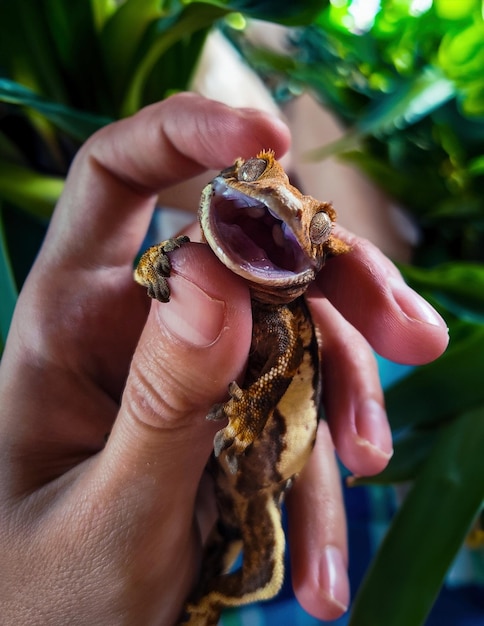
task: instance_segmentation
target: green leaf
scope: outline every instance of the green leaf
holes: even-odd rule
[[[224,16],[228,10],[206,3],[200,4],[192,3],[175,20],[166,18],[159,19],[151,25],[149,35],[151,40],[150,45],[146,47],[146,52],[138,62],[130,82],[125,91],[125,96],[119,113],[123,117],[131,115],[141,108],[143,104],[143,93],[151,73],[163,55],[174,45],[183,39],[187,39],[193,34],[210,26],[218,19]]]
[[[112,106],[108,84],[105,74],[105,68],[101,58],[98,35],[95,29],[93,10],[90,1],[76,2],[69,0],[41,0],[46,28],[54,49],[55,56],[60,69],[62,79],[66,94],[63,104],[75,107],[81,110],[107,114],[112,112]]]
[[[481,507],[484,495],[484,408],[480,407],[463,414],[443,430],[417,481],[394,519],[386,536],[357,594],[350,619],[350,626],[370,625],[375,626],[421,626],[432,606],[446,573]]]
[[[394,453],[387,467],[377,475],[365,477],[349,477],[348,482],[351,486],[355,486],[376,484],[385,485],[406,482],[416,479],[421,468],[427,459],[435,441],[437,432],[437,428],[423,430],[410,430],[394,440]]]
[[[173,45],[162,55],[153,68],[143,90],[143,106],[167,97],[173,93],[185,91],[190,84],[194,70],[194,60],[198,59],[210,28],[205,28],[194,33],[190,37],[181,39]]]
[[[118,102],[121,98],[131,76],[136,69],[136,62],[139,56],[141,44],[148,28],[155,20],[160,19],[163,15],[160,5],[160,0],[126,0],[110,17],[105,24],[101,34],[101,44],[106,67],[114,98]]]
[[[16,80],[49,98],[66,103],[68,99],[66,88],[59,62],[45,17],[43,2],[36,0],[26,0],[22,2],[0,2],[0,21],[2,32],[0,39],[0,66],[12,79]]]
[[[433,0],[434,7],[437,14],[440,18],[448,20],[456,20],[467,19],[472,12],[480,9],[481,4],[480,0]]]
[[[484,175],[484,155],[477,157],[470,162],[468,170],[469,174],[473,176],[479,176]]]
[[[17,298],[17,290],[8,254],[8,250],[3,225],[3,215],[0,207],[0,292],[2,296],[0,299],[0,338],[2,345],[2,349],[5,344]]]
[[[429,67],[414,78],[405,82],[392,94],[382,98],[362,115],[355,126],[346,133],[341,139],[306,153],[305,158],[309,160],[320,160],[332,155],[347,151],[354,147],[366,136],[383,134],[412,125],[449,100],[455,95],[455,89],[453,83],[436,69]]]
[[[440,65],[448,77],[455,82],[458,88],[463,111],[470,116],[484,116],[484,91],[482,83],[482,66],[484,62],[484,23],[481,21],[457,32],[450,31],[443,40],[440,46],[438,56]]]
[[[460,79],[466,82],[482,76],[481,70],[484,59],[484,23],[477,23],[457,32],[451,31],[443,40],[439,50],[439,61],[441,66],[447,74],[453,79]]]
[[[92,44],[93,29],[91,7],[90,2],[74,3],[63,0],[40,0],[46,18],[47,32],[49,33],[55,49],[56,55],[62,67],[69,71],[78,68],[75,52],[77,51],[77,59],[84,58],[90,52],[89,48]],[[83,55],[79,54],[79,37],[84,39]],[[77,81],[80,76],[76,76]],[[66,75],[66,83],[68,78]]]
[[[92,8],[93,17],[96,30],[99,32],[101,31],[104,25],[109,18],[117,9],[118,5],[116,0],[90,0]]]
[[[123,43],[127,50],[121,53],[119,64],[113,54],[120,48],[113,46],[113,40],[130,28],[129,12],[140,4],[129,0],[113,17],[107,25],[104,40],[104,49],[111,68],[118,67],[124,77],[116,82],[116,91],[119,92],[120,86],[124,84],[124,97],[120,109],[120,116],[124,117],[134,113],[145,103],[144,92],[152,72],[167,51],[181,41],[186,41],[194,34],[209,28],[219,19],[233,12],[240,12],[251,17],[290,24],[298,24],[307,23],[327,4],[327,0],[307,0],[303,3],[283,3],[271,1],[257,2],[250,0],[186,0],[182,4],[185,8],[179,13],[173,12],[154,20],[155,8],[148,0],[144,0],[145,11],[134,20],[135,44]],[[126,83],[126,70],[134,54],[136,58],[135,66],[129,68],[131,72],[128,83]],[[192,68],[197,60],[192,59]],[[143,42],[139,39],[144,32]],[[126,15],[119,13],[124,9]]]
[[[430,364],[418,368],[387,390],[385,397],[387,410],[393,430],[411,426],[415,427],[428,425],[452,419],[457,415],[476,406],[484,405],[484,386],[481,381],[484,370],[484,324],[463,324],[466,330],[458,339],[454,340],[452,334],[449,348],[439,359]]]
[[[54,207],[62,191],[65,179],[41,174],[26,167],[7,162],[0,161],[0,198],[9,202],[39,219],[49,219]]]
[[[420,292],[429,291],[443,294],[457,302],[459,306],[467,308],[477,314],[484,316],[484,265],[470,262],[455,262],[441,264],[433,268],[423,268],[409,265],[399,266],[406,280],[410,283],[412,287]]]
[[[239,12],[251,18],[269,21],[294,26],[299,25],[310,24],[322,10],[328,6],[328,0],[305,0],[301,2],[281,2],[279,0],[185,0],[185,5],[198,3],[211,4],[229,12]]]
[[[8,79],[0,78],[0,101],[31,108],[40,113],[57,127],[79,141],[84,141],[94,132],[103,126],[111,122],[112,119],[101,116],[83,112],[55,102],[48,101],[26,87]]]
[[[476,79],[477,80],[467,86],[464,91],[462,101],[462,107],[463,111],[467,116],[479,119],[484,118],[484,86],[480,80]]]

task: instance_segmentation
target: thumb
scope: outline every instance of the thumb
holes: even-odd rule
[[[184,506],[192,506],[200,478],[213,445],[213,435],[222,426],[204,419],[212,405],[225,399],[229,382],[239,377],[243,371],[250,344],[251,332],[251,316],[248,290],[241,280],[220,264],[206,245],[188,243],[170,256],[172,271],[169,280],[171,299],[166,305],[154,300],[147,321],[134,356],[118,416],[103,455],[113,471],[109,472],[124,490],[125,481],[141,481],[145,490],[147,475],[159,496],[160,481],[169,489],[173,488],[173,498],[181,493]]]

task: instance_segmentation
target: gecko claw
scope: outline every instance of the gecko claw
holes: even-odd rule
[[[234,441],[234,437],[227,437],[224,429],[220,429],[216,434],[214,438],[214,453],[216,457],[219,457],[222,451],[227,449],[232,445]]]
[[[237,450],[234,445],[235,439],[225,436],[224,429],[218,431],[214,439],[214,451],[215,457],[219,457],[223,451],[226,451],[224,458],[224,462],[231,474],[235,475],[239,468],[239,463]]]
[[[206,416],[206,419],[210,421],[218,421],[222,420],[226,417],[224,410],[224,403],[218,403],[212,406],[212,407]]]
[[[242,399],[244,393],[243,391],[236,381],[233,381],[229,384],[228,389],[231,398],[238,400]]]

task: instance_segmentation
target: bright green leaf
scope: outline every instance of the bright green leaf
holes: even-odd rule
[[[470,162],[468,172],[473,176],[479,176],[484,175],[484,155],[477,157]]]
[[[463,414],[443,430],[417,481],[393,521],[385,539],[371,565],[356,597],[350,620],[350,626],[421,626],[432,606],[446,573],[481,507],[484,495],[484,408],[480,407]]]
[[[147,29],[152,22],[163,16],[160,5],[160,0],[126,0],[111,16],[105,25],[101,34],[101,44],[108,77],[115,100],[118,102],[121,98],[131,76],[136,69],[136,63],[141,60],[140,47]]]
[[[90,0],[91,3],[93,16],[96,29],[99,33],[101,31],[105,23],[113,13],[117,10],[118,6],[116,0]]]
[[[481,0],[433,0],[433,2],[436,13],[440,18],[450,20],[456,20],[467,19],[475,10],[479,11],[481,4]]]
[[[463,90],[462,101],[462,108],[465,114],[469,116],[469,117],[484,118],[484,85],[481,77],[474,82],[470,84]],[[483,62],[484,60],[484,54],[483,56]]]
[[[456,33],[452,31],[445,37],[439,49],[439,60],[442,68],[451,79],[459,79],[465,82],[482,77],[482,65],[484,61],[484,23],[478,23]]]
[[[143,101],[143,93],[152,71],[163,55],[176,43],[210,26],[218,19],[225,15],[226,11],[210,4],[194,4],[188,6],[175,21],[165,18],[156,21],[151,27],[152,41],[146,52],[139,62],[129,84],[126,89],[125,96],[120,111],[121,117],[132,115],[141,108]]]
[[[0,162],[0,198],[6,200],[30,214],[40,219],[48,219],[51,215],[54,207],[63,189],[64,183],[62,178],[44,175],[25,167],[6,162]]]

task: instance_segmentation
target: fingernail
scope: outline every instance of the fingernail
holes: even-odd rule
[[[340,608],[342,612],[348,609],[350,598],[350,593],[346,562],[341,551],[335,546],[326,546],[321,557],[319,567],[319,582],[320,588],[325,595],[330,599],[332,603]]]
[[[359,438],[366,443],[370,445],[389,458],[393,452],[393,447],[390,428],[389,429],[385,410],[380,403],[370,397],[361,403],[355,410],[355,427]]]
[[[390,286],[394,299],[404,314],[409,318],[416,321],[426,323],[435,326],[445,326],[445,322],[435,309],[422,297],[400,280],[390,279]]]
[[[161,323],[170,334],[186,344],[196,347],[207,347],[213,344],[218,338],[223,330],[225,318],[225,302],[215,298],[208,294],[195,284],[179,274],[175,274],[170,279],[171,297],[169,303],[158,305],[158,316]]]

